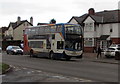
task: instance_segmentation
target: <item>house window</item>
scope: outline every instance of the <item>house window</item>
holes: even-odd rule
[[[97,31],[97,27],[99,27],[99,25],[97,23],[94,27],[94,31]]]
[[[93,28],[93,23],[89,23],[89,28],[91,32]]]
[[[85,26],[84,31],[93,31],[93,23],[85,23]]]
[[[25,34],[25,30],[23,30],[23,34]]]
[[[93,38],[85,38],[84,41],[84,45],[88,47],[92,47],[93,45],[93,41],[94,43]]]
[[[111,28],[110,30],[111,34],[113,30]]]
[[[113,31],[112,24],[110,24],[110,33],[114,32]]]
[[[25,26],[27,24],[24,23],[23,25]]]

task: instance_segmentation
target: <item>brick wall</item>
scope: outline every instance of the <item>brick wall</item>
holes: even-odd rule
[[[94,49],[94,47],[84,47],[84,52],[86,52],[93,53]]]
[[[120,44],[120,38],[111,38],[113,43],[118,44]]]

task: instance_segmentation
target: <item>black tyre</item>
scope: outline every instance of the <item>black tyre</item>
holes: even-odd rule
[[[13,55],[15,54],[12,50],[10,54]]]
[[[63,52],[64,57],[66,61],[68,61],[72,58],[64,53],[66,52]]]
[[[115,60],[120,60],[120,52],[116,52],[115,55]]]
[[[66,61],[68,61],[72,58],[70,56],[66,56],[65,60],[66,58]]]
[[[110,58],[112,56],[106,55],[105,56],[106,58]]]
[[[30,50],[30,57],[33,57],[33,50]]]
[[[77,57],[75,58],[80,58],[80,60],[83,56],[83,54]]]
[[[51,52],[50,51],[49,58],[55,60],[54,54],[55,53]]]
[[[8,54],[9,54],[7,50],[6,52]]]

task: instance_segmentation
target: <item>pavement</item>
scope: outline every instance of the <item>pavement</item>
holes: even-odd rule
[[[83,59],[89,61],[96,62],[105,63],[114,64],[118,64],[120,60],[115,60],[114,56],[113,58],[106,58],[102,53],[102,57],[100,59],[100,57],[96,59],[97,55],[97,53],[84,53],[83,55]]]
[[[11,71],[7,73],[2,75],[2,82],[93,82],[91,80],[80,78],[68,76],[65,76],[60,74],[56,74],[48,72],[45,72],[40,70],[36,70],[29,68],[17,66],[12,66],[12,71]]]

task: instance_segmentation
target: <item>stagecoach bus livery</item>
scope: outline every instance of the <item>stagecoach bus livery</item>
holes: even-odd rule
[[[46,57],[46,56],[51,59],[59,59],[63,58],[70,61],[71,57],[82,58],[83,50],[83,34],[81,26],[73,24],[67,24],[69,23],[64,24],[62,23],[60,24],[45,25],[39,26],[32,26],[25,29],[24,34],[24,51],[25,53],[29,53],[31,57],[32,56],[39,56]]]

